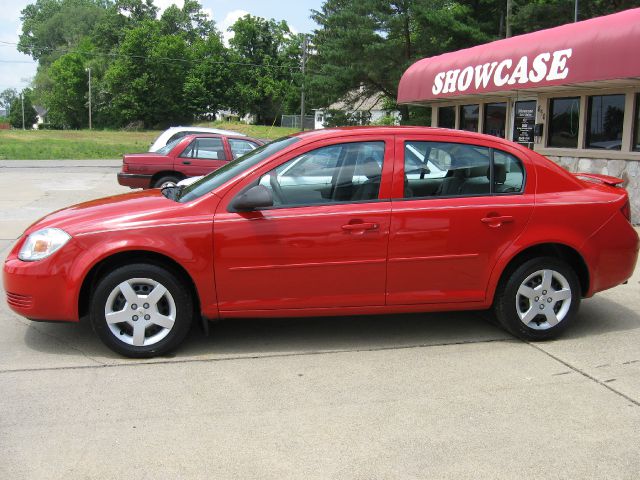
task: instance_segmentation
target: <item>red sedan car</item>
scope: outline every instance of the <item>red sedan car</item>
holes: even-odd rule
[[[276,140],[224,166],[191,185],[140,192],[88,202],[53,213],[28,228],[11,251],[3,268],[8,303],[15,312],[34,320],[76,321],[88,315],[99,337],[116,352],[133,357],[146,357],[171,351],[184,339],[194,318],[298,316],[493,309],[499,321],[514,334],[527,339],[547,339],[561,333],[575,318],[581,299],[625,282],[632,274],[637,258],[640,239],[631,225],[627,192],[619,186],[622,180],[600,175],[573,175],[531,150],[495,137],[466,132],[416,127],[383,127],[312,131]]]
[[[121,185],[133,188],[158,188],[176,183],[185,178],[204,175],[249,152],[264,144],[259,140],[244,136],[232,136],[217,134],[191,134],[175,140],[155,152],[132,154],[124,154],[122,169],[118,174],[118,181]]]

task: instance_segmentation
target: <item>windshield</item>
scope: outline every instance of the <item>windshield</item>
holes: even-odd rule
[[[220,186],[246,170],[256,165],[266,158],[284,149],[299,140],[297,137],[284,137],[259,147],[203,177],[203,178],[192,184],[185,187],[177,200],[182,203],[188,202],[198,198]]]
[[[157,154],[166,155],[183,139],[179,138],[177,139],[172,141],[163,147],[156,151]]]

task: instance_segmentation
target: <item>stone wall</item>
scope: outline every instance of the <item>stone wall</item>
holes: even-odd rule
[[[597,173],[622,178],[624,182],[623,186],[627,189],[630,198],[632,217],[632,222],[635,226],[640,224],[640,161],[634,160],[615,160],[584,158],[563,156],[559,157],[555,156],[549,156],[547,157],[557,163],[571,172]]]

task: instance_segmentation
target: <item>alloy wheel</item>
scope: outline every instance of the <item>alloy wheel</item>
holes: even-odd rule
[[[571,307],[572,294],[569,282],[559,271],[548,269],[536,271],[525,278],[519,287],[516,294],[516,308],[518,316],[521,322],[528,327],[535,330],[548,330],[564,320]]]

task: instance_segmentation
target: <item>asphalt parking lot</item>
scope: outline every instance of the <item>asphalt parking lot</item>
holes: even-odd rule
[[[207,338],[196,327],[182,348],[170,357],[139,361],[119,357],[102,345],[87,324],[32,323],[8,310],[2,289],[0,299],[0,479],[97,479],[108,478],[169,479],[358,479],[597,478],[640,479],[640,271],[628,283],[584,301],[577,321],[561,340],[531,344],[516,339],[489,323],[480,312],[310,319],[239,320],[214,323]],[[129,191],[116,183],[117,161],[1,162],[0,167],[0,260],[27,225],[48,212],[83,200]]]

